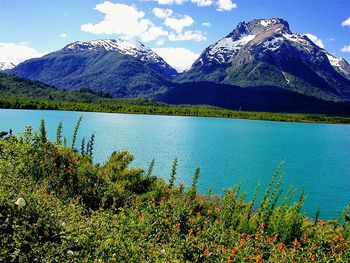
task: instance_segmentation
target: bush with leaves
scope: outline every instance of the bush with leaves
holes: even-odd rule
[[[152,160],[146,172],[142,169],[129,167],[134,157],[126,151],[115,152],[104,164],[94,164],[90,154],[79,153],[76,149],[62,145],[62,124],[59,127],[55,142],[48,141],[43,121],[39,131],[34,133],[30,127],[23,134],[16,136],[10,134],[0,139],[0,262],[32,262],[36,261],[65,262],[187,262],[347,262],[350,257],[350,224],[349,207],[346,208],[338,220],[323,221],[317,217],[314,221],[304,216],[300,210],[304,202],[303,193],[295,200],[296,191],[292,188],[284,194],[280,189],[284,174],[278,169],[260,199],[257,186],[253,200],[248,203],[245,199],[246,195],[238,186],[227,190],[223,196],[197,194],[197,188],[200,172],[199,168],[194,171],[192,187],[186,189],[181,185],[175,185],[177,170],[177,159],[173,163],[169,184],[151,175],[156,162]]]

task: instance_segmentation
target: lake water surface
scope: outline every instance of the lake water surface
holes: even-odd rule
[[[146,168],[152,159],[156,160],[154,173],[167,179],[171,169],[172,160],[177,157],[179,161],[177,181],[190,185],[193,172],[198,165],[202,168],[199,183],[199,191],[206,194],[210,187],[214,193],[223,193],[223,189],[239,184],[244,191],[251,197],[258,182],[264,188],[280,162],[285,161],[282,171],[286,173],[283,187],[287,188],[291,185],[300,190],[303,186],[307,195],[304,211],[312,218],[319,207],[323,218],[336,218],[341,210],[350,202],[350,125],[311,124],[212,118],[161,116],[53,111],[14,110],[0,109],[0,130],[7,130],[11,128],[16,133],[22,132],[27,124],[37,129],[41,118],[46,120],[49,137],[54,138],[58,121],[63,121],[63,131],[69,140],[78,117],[83,114],[83,120],[79,133],[79,141],[92,133],[96,135],[94,155],[94,161],[103,163],[114,150],[127,149],[136,156],[132,166],[140,166]]]

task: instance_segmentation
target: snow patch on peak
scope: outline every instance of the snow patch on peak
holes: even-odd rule
[[[233,38],[229,37],[224,38],[219,41],[215,44],[211,46],[210,47],[208,52],[209,58],[208,56],[209,61],[215,60],[216,62],[221,63],[228,63],[232,58],[243,46],[247,44],[255,38],[255,35],[250,35],[242,34],[238,40],[234,40]]]
[[[69,44],[61,50],[64,52],[68,52],[91,51],[114,51],[123,54],[132,56],[138,58],[142,61],[146,62],[159,63],[165,63],[162,58],[161,58],[153,51],[149,48],[145,46],[140,42],[125,41],[121,39],[106,39],[104,40],[95,40],[87,42],[79,41]]]
[[[15,66],[13,63],[9,62],[0,62],[0,71],[9,70],[14,68]]]
[[[340,73],[346,76],[349,76],[346,78],[349,78],[350,72],[350,67],[349,65],[344,59],[335,57],[335,56],[327,52],[326,51],[326,55],[330,63],[335,70]]]
[[[271,23],[272,25],[272,21],[270,20],[260,20],[260,24],[264,27],[268,27]]]
[[[106,51],[119,51],[124,52],[130,54],[132,54],[136,52],[143,52],[150,51],[150,49],[146,47],[140,42],[132,42],[126,41],[119,39],[118,40],[112,39],[106,39],[104,40],[95,40],[87,42],[79,41],[70,44],[63,48],[63,51],[80,51],[84,50],[97,51],[105,50]]]
[[[281,37],[276,37],[270,40],[267,40],[264,42],[263,43],[264,48],[266,48],[271,51],[274,51],[280,47],[280,43],[283,42],[284,39]]]
[[[329,53],[326,53],[326,55],[330,63],[333,67],[341,67],[340,62],[343,60],[339,58],[337,58]]]

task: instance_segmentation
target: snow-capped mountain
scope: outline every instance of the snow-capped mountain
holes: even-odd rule
[[[331,54],[327,52],[326,53],[327,57],[330,63],[336,71],[348,79],[350,79],[350,65],[346,60],[342,58],[338,58]]]
[[[249,22],[242,22],[227,36],[206,48],[201,55],[193,64],[190,70],[178,78],[182,81],[195,81],[208,80],[223,83],[245,86],[256,86],[267,85],[280,87],[329,100],[350,100],[350,65],[343,59],[337,58],[311,41],[307,36],[292,32],[287,21],[279,18],[270,19],[256,19]]]
[[[106,51],[111,52],[117,52],[121,54],[128,55],[132,56],[147,64],[160,73],[166,77],[172,78],[179,74],[174,69],[152,50],[140,42],[131,42],[120,39],[106,39],[102,40],[95,40],[87,42],[79,41],[69,44],[59,51],[65,53],[86,51],[91,52],[102,52]]]
[[[9,62],[0,62],[0,71],[3,71],[13,69],[15,66],[13,63]]]
[[[172,78],[178,74],[176,70],[169,66],[165,61],[149,48],[145,47],[141,42],[129,42],[121,40],[95,40],[87,42],[78,41],[67,45],[63,48],[39,58],[31,59],[24,62],[15,67],[10,73],[29,79],[38,81],[64,89],[74,89],[85,88],[100,92],[107,93],[116,97],[148,97],[155,93],[159,92]]]

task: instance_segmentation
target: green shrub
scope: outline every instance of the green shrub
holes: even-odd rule
[[[61,144],[59,139],[53,142],[42,139],[47,137],[43,124],[38,132],[33,132],[29,126],[22,135],[15,136],[11,135],[0,138],[0,262],[7,262],[97,262],[185,262],[264,262],[347,262],[350,257],[350,242],[349,207],[346,208],[338,220],[324,221],[319,219],[312,221],[299,212],[304,200],[303,192],[295,201],[296,191],[292,188],[284,195],[280,188],[284,175],[280,173],[281,167],[278,168],[259,201],[259,188],[257,187],[252,202],[245,201],[246,194],[237,186],[227,190],[223,196],[200,195],[196,192],[200,169],[196,169],[191,187],[185,191],[182,185],[174,185],[177,161],[173,163],[169,186],[160,178],[151,175],[155,162],[151,162],[147,172],[139,168],[129,168],[134,156],[126,151],[116,152],[102,165],[92,163],[92,155],[79,153],[74,149]],[[56,136],[62,139],[62,128],[59,128]]]

